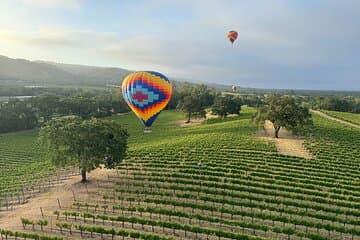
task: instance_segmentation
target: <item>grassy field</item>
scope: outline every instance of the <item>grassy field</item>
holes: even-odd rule
[[[308,159],[286,156],[278,154],[273,144],[259,140],[254,137],[257,127],[250,123],[252,109],[246,109],[243,115],[225,120],[209,120],[203,125],[182,128],[176,124],[184,117],[181,113],[164,111],[154,125],[152,133],[143,134],[143,127],[133,114],[111,117],[116,121],[121,122],[130,133],[128,157],[120,166],[117,172],[110,176],[112,187],[100,189],[101,193],[93,196],[85,201],[76,201],[70,209],[54,209],[47,218],[52,221],[52,231],[48,225],[42,232],[37,225],[34,232],[39,235],[50,234],[66,238],[92,237],[99,239],[247,239],[360,239],[360,148],[360,131],[314,115],[315,130],[312,138],[306,139],[305,144],[317,159]]]
[[[329,115],[346,121],[356,124],[360,125],[360,114],[351,113],[343,112],[331,111],[323,110],[321,111]]]
[[[210,125],[206,124],[195,127],[181,127],[177,124],[185,119],[182,112],[163,111],[152,127],[152,133],[144,133],[142,123],[131,113],[124,115],[110,118],[119,122],[127,129],[130,134],[129,143],[129,148],[130,152],[143,149],[154,148],[164,148],[168,146],[193,147],[200,148],[204,147],[203,144],[207,147],[213,147],[215,148],[225,146],[243,149],[252,149],[268,151],[276,151],[273,145],[248,137],[248,135],[255,132],[257,128],[249,123],[252,110],[248,110],[238,117],[223,120],[213,119],[209,120],[210,123],[218,123]]]

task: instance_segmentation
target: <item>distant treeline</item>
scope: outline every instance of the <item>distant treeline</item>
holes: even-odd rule
[[[241,105],[247,105],[255,107],[259,106],[262,102],[264,98],[263,94],[256,95],[252,94],[243,94],[223,93],[213,88],[210,88],[205,85],[184,84],[179,87],[175,87],[173,95],[167,109],[177,109],[183,111],[187,116],[189,122],[192,117],[206,118],[206,111],[210,110],[214,114],[223,118],[230,114],[239,114],[241,110]]]
[[[62,116],[75,115],[87,119],[93,117],[103,117],[110,116],[117,113],[122,113],[130,111],[127,105],[123,99],[119,90],[115,89],[107,90],[91,89],[85,90],[73,88],[16,88],[8,87],[0,90],[0,96],[29,96],[38,95],[33,97],[20,100],[15,98],[11,99],[6,102],[0,102],[0,133],[30,129],[34,128],[55,117]],[[223,118],[230,114],[240,114],[242,104],[254,107],[263,105],[267,94],[239,93],[224,93],[208,87],[204,85],[183,84],[174,86],[173,96],[166,109],[175,109],[185,112],[189,122],[191,117],[206,117],[206,111],[210,111],[218,116]],[[355,96],[303,96],[287,94],[294,97],[297,102],[310,108],[356,113],[360,113],[360,98]]]
[[[195,84],[183,84],[179,87],[175,87],[173,95],[169,105],[170,109],[176,109],[181,102],[183,101],[186,96],[193,96],[201,100],[203,105],[207,107],[212,106],[216,98],[220,96],[226,96],[235,98],[240,100],[244,106],[245,105],[255,107],[259,106],[263,101],[265,97],[265,94],[261,94],[245,93],[240,94],[231,92],[223,92],[218,90],[214,88],[208,87],[202,84],[197,85]]]
[[[347,97],[331,96],[327,96],[323,97],[319,96],[315,97],[311,100],[311,104],[312,108],[319,109],[344,112],[356,113],[360,113],[360,97]]]
[[[0,85],[0,97],[17,96],[37,96],[41,94],[50,93],[52,93],[58,95],[73,95],[82,91],[81,89],[71,88],[64,88],[44,87],[40,87],[32,86],[34,87],[28,86],[30,87],[20,86],[14,86]]]
[[[94,91],[96,92],[83,92],[66,96],[51,94],[47,93],[34,97],[20,100],[18,99],[10,99],[9,101],[0,103],[0,133],[2,133],[30,129],[34,128],[51,119],[58,116],[76,115],[86,119],[93,117],[104,117],[119,113],[128,112],[129,110],[126,104],[123,100],[120,94],[104,92]]]
[[[0,133],[10,132],[30,129],[34,128],[55,117],[73,115],[79,116],[86,119],[93,117],[103,117],[110,116],[117,113],[122,113],[130,111],[118,90],[84,90],[71,88],[67,89],[55,88],[46,89],[42,88],[30,88],[29,91],[25,88],[14,89],[8,88],[8,92],[4,91],[1,93],[5,96],[15,96],[41,94],[30,98],[20,99],[13,98],[5,102],[0,102]],[[202,85],[185,85],[179,87],[175,87],[172,99],[166,109],[177,109],[185,112],[189,118],[194,116],[201,117],[205,117],[205,109],[211,109],[214,114],[224,117],[229,114],[239,114],[241,105],[259,106],[263,98],[263,95],[232,95],[228,94],[224,95],[212,88]]]

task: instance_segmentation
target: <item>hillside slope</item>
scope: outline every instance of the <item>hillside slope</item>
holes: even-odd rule
[[[360,187],[359,149],[356,147],[360,142],[359,130],[314,115],[315,130],[312,138],[306,139],[305,145],[317,159],[309,159],[281,155],[277,153],[274,145],[254,138],[257,127],[250,123],[250,113],[225,121],[211,121],[199,126],[184,128],[177,126],[176,122],[183,117],[181,113],[164,111],[154,125],[152,134],[144,134],[140,123],[133,114],[113,117],[115,121],[121,122],[130,133],[128,156],[116,171],[104,173],[102,181],[90,183],[91,188],[83,189],[83,194],[77,193],[78,184],[66,186],[71,197],[71,190],[75,191],[76,199],[64,203],[59,207],[44,208],[44,217],[50,224],[42,230],[39,226],[35,226],[35,232],[42,235],[51,234],[72,239],[92,237],[98,239],[159,239],[294,239],[360,239]],[[40,210],[36,216],[19,215],[36,221],[41,217]],[[17,227],[12,229],[21,230],[20,220]]]
[[[360,126],[360,113],[352,113],[344,112],[330,111],[322,110],[324,113],[333,117],[346,121],[354,124]]]
[[[119,68],[111,68],[64,64],[40,61],[30,61],[22,59],[14,59],[3,56],[0,56],[0,84],[35,85],[47,85],[51,84],[62,85],[100,85],[102,86],[106,84],[119,84],[125,75],[126,75],[131,71]]]

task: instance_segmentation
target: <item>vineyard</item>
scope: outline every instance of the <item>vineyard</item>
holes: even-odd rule
[[[43,160],[40,148],[36,143],[36,132],[32,131],[29,132],[25,132],[1,135],[0,140],[0,147],[1,151],[0,160],[0,207],[7,207],[11,205],[11,196],[15,195],[18,196],[22,196],[32,188],[35,188],[42,179],[47,179],[53,170],[49,162]],[[23,198],[18,200],[22,202],[27,199]]]
[[[360,114],[344,112],[331,111],[321,110],[325,113],[333,117],[334,117],[350,122],[355,124],[360,125]]]
[[[56,171],[50,162],[45,159],[43,151],[37,142],[37,131],[26,131],[17,133],[5,134],[0,135],[0,149],[1,153],[0,158],[0,211],[6,209],[12,209],[16,205],[25,203],[30,198],[38,193],[46,191],[49,188],[59,183],[70,174],[66,170]]]
[[[274,144],[257,139],[254,134],[259,128],[251,123],[251,109],[247,109],[240,117],[229,118],[224,121],[210,119],[200,126],[183,128],[175,125],[182,117],[181,113],[166,111],[161,114],[151,134],[144,134],[138,120],[131,114],[113,117],[114,120],[121,122],[130,134],[128,157],[117,169],[106,176],[104,182],[95,189],[91,189],[90,198],[77,198],[71,203],[59,205],[57,209],[44,209],[41,218],[30,219],[25,217],[19,220],[23,227],[15,231],[1,230],[1,238],[57,240],[86,238],[107,240],[122,239],[151,239],[155,240],[186,239],[310,239],[318,240],[337,239],[360,239],[360,148],[360,130],[314,115],[315,130],[312,137],[305,140],[305,145],[316,158],[308,159],[277,154]],[[21,152],[19,147],[22,142],[13,142],[13,149],[19,149],[18,153],[33,159],[39,154],[32,142],[24,137]],[[20,167],[14,172],[7,170],[6,174],[20,172]],[[1,144],[11,144],[11,141],[3,141],[0,137]],[[28,133],[28,139],[34,138],[34,133]],[[20,173],[27,173],[31,168],[27,167]],[[50,171],[37,171],[46,176]],[[15,188],[22,185],[14,182]],[[25,161],[26,157],[16,157]],[[36,172],[36,165],[31,164]],[[40,165],[37,169],[45,169]]]

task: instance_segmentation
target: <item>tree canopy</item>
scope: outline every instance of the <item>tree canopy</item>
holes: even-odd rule
[[[178,104],[177,108],[181,110],[186,113],[188,118],[187,123],[191,121],[191,116],[194,114],[200,115],[201,117],[205,117],[205,108],[210,106],[214,103],[214,99],[216,95],[215,90],[209,88],[204,85],[190,86],[186,85],[181,88],[179,92],[178,100]]]
[[[0,133],[15,131],[29,129],[33,128],[38,125],[38,120],[36,114],[32,109],[31,105],[26,104],[22,101],[17,99],[11,99],[7,102],[0,103]]]
[[[275,137],[278,138],[278,134],[282,126],[290,130],[297,130],[297,131],[301,128],[312,125],[311,115],[308,108],[304,107],[297,103],[293,97],[287,96],[271,95],[265,99],[265,103],[259,108],[256,118],[257,121],[262,123],[266,120],[272,121],[275,131]]]
[[[313,98],[311,103],[313,108],[317,108],[327,110],[356,113],[360,113],[360,98],[345,96],[347,97],[333,96],[328,96],[324,97],[320,96],[315,96],[317,97]]]
[[[81,92],[67,96],[68,95],[63,96],[59,94],[47,93],[32,97],[21,99],[11,98],[8,100],[0,103],[0,133],[22,130],[31,129],[44,123],[50,120],[54,117],[63,116],[74,115],[89,119],[92,117],[101,117],[110,116],[117,113],[128,112],[129,110],[121,95],[117,93],[104,91],[102,92]]]
[[[214,103],[212,107],[212,113],[219,116],[220,117],[225,118],[227,115],[232,114],[239,114],[241,109],[241,101],[239,98],[228,95],[224,96],[218,95],[215,99]]]
[[[63,117],[48,121],[41,129],[39,135],[39,140],[47,149],[49,156],[57,166],[63,166],[76,164],[81,168],[82,180],[84,183],[86,180],[86,173],[98,167],[103,164],[107,168],[113,168],[122,161],[126,154],[128,133],[116,122],[108,120],[98,120],[94,118],[89,120],[84,120],[78,117]]]

